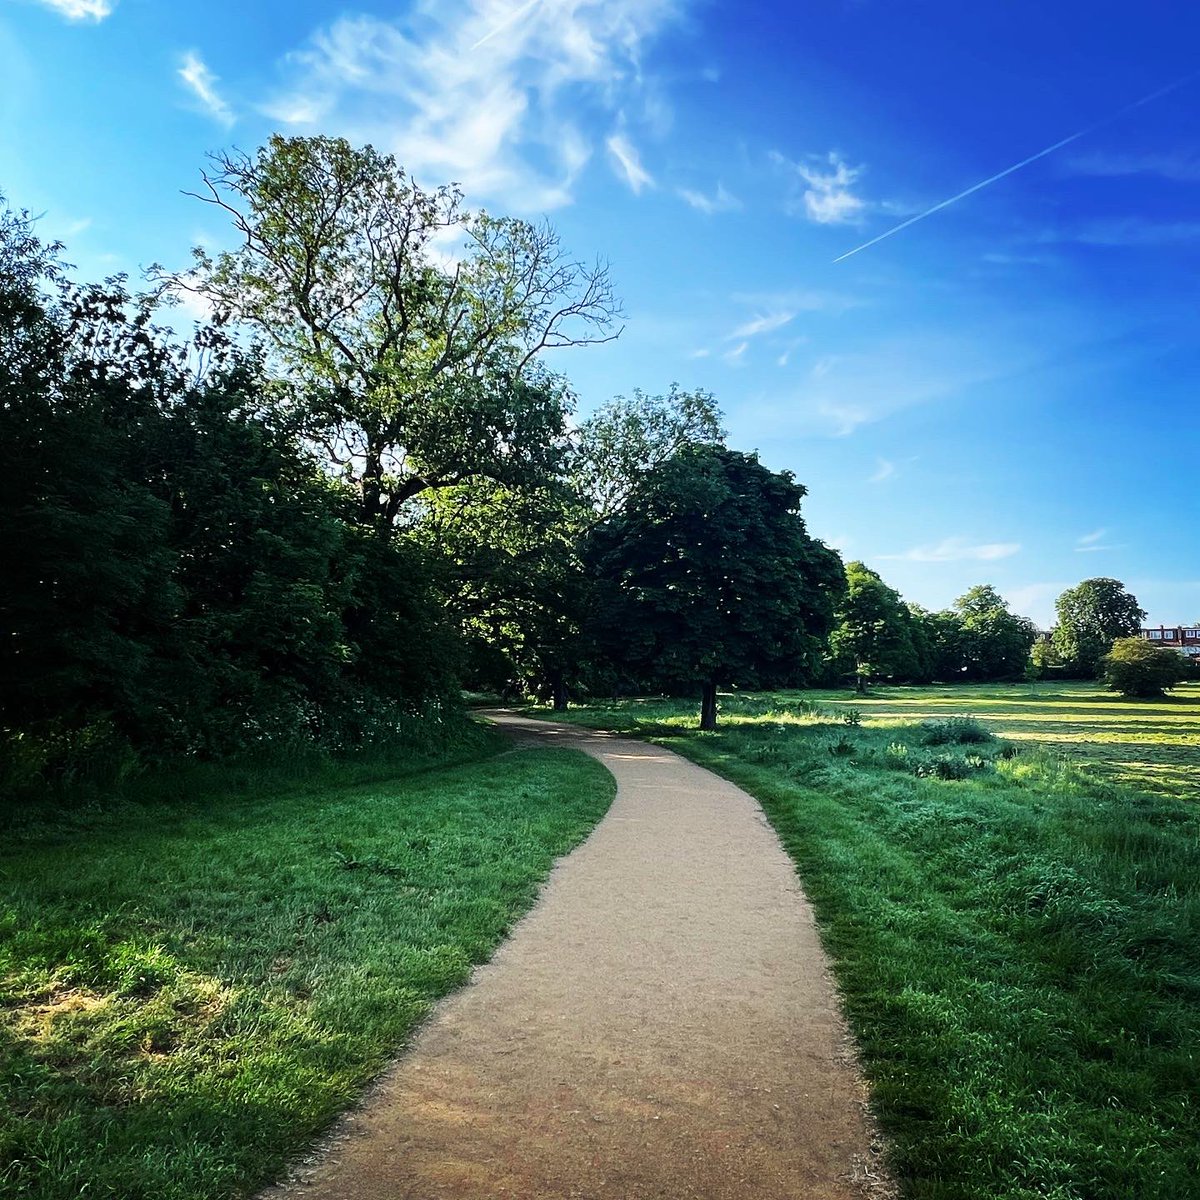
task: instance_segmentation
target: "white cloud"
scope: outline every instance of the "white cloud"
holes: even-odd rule
[[[1108,529],[1101,528],[1078,538],[1074,548],[1076,552],[1097,552],[1113,550],[1122,548],[1121,546],[1105,543],[1108,532]]]
[[[677,189],[678,195],[692,207],[699,211],[709,215],[719,212],[739,210],[742,206],[741,201],[726,189],[723,184],[719,183],[715,193],[711,196],[686,188]]]
[[[794,162],[776,151],[770,153],[771,160],[796,177],[793,194],[788,201],[787,209],[791,215],[802,215],[817,224],[841,224],[854,223],[864,214],[865,202],[851,190],[864,169],[851,166],[834,151],[823,158],[811,158],[804,162]]]
[[[112,14],[116,0],[37,0],[44,6],[56,11],[71,21],[89,20],[99,22]]]
[[[227,103],[219,94],[216,89],[218,78],[208,67],[196,52],[188,51],[184,56],[177,73],[180,79],[199,102],[205,112],[215,120],[227,127],[232,126],[235,122],[235,116]]]
[[[742,361],[749,345],[749,341],[742,341],[738,345],[727,352],[722,356],[727,363],[731,365],[742,365]]]
[[[746,322],[731,332],[728,336],[728,340],[737,340],[750,338],[775,331],[789,324],[798,315],[794,312],[779,312],[758,316]]]
[[[1101,528],[1090,533],[1080,536],[1077,540],[1077,545],[1081,547],[1095,544],[1103,540],[1107,533],[1107,529]]]
[[[642,165],[638,151],[624,134],[617,133],[609,137],[605,143],[618,170],[618,174],[635,194],[640,194],[643,188],[655,186],[654,179]]]
[[[881,559],[897,561],[901,560],[922,563],[970,561],[993,561],[1013,556],[1021,550],[1021,543],[972,543],[962,537],[949,537],[936,544],[918,546],[899,554],[879,555]]]
[[[740,404],[738,436],[751,443],[812,436],[847,437],[862,428],[924,405],[968,398],[979,386],[1031,370],[1037,361],[1015,338],[1009,339],[1002,354],[996,348],[993,331],[928,332],[916,329],[892,338],[859,344],[851,351],[809,357],[805,364],[788,348],[796,382],[789,394],[766,395]]]
[[[513,212],[536,213],[571,203],[577,178],[596,150],[596,140],[584,131],[617,119],[620,130],[607,143],[625,180],[637,191],[651,182],[628,138],[628,128],[661,129],[670,118],[656,81],[643,67],[646,48],[675,18],[686,0],[526,0],[460,0],[456,4],[420,0],[407,15],[393,20],[367,15],[342,16],[317,32],[281,64],[285,82],[263,111],[284,126],[341,134],[390,152],[423,186],[459,182],[471,202],[494,202]]]
[[[868,478],[868,482],[874,484],[881,483],[895,475],[896,471],[896,464],[889,460],[879,457],[877,460],[877,468],[873,474]]]

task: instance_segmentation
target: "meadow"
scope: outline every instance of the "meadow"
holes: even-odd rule
[[[341,768],[331,765],[307,784],[263,770],[239,780],[225,767],[190,796],[149,798],[144,780],[141,801],[29,820],[8,830],[0,856],[0,1196],[44,1200],[83,1196],[143,1200],[197,1200],[250,1194],[281,1171],[393,1056],[438,998],[466,981],[533,901],[554,860],[577,844],[606,810],[615,789],[605,770],[577,751],[512,749],[501,734],[479,729],[458,748],[465,762],[382,767]],[[212,791],[223,771],[229,794]]]
[[[694,701],[634,700],[575,709],[571,721],[653,738],[742,785],[758,798],[792,858],[815,909],[872,1086],[873,1105],[891,1143],[894,1166],[908,1200],[1174,1200],[1195,1194],[1200,1166],[1200,814],[1199,688],[1184,688],[1162,703],[1124,701],[1088,685],[1060,685],[876,689],[867,697],[815,692],[723,695],[719,730],[699,733]]]

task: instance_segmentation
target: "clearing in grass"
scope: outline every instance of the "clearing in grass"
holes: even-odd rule
[[[1200,1171],[1200,808],[1192,800],[1200,773],[1195,733],[1200,689],[1186,688],[1166,703],[1128,702],[1091,688],[1056,685],[1053,691],[998,687],[881,689],[869,698],[797,693],[725,696],[717,733],[696,731],[693,701],[634,701],[573,712],[578,723],[650,735],[740,784],[758,798],[792,857],[815,908],[873,1088],[873,1104],[890,1140],[904,1195],[912,1200],[1175,1200],[1195,1194]],[[1116,784],[1113,779],[1142,781],[1157,795]]]
[[[519,750],[474,762],[364,785],[281,791],[267,797],[137,807],[27,827],[8,839],[0,858],[0,1194],[36,1200],[89,1196],[141,1200],[189,1200],[246,1195],[275,1175],[392,1056],[438,997],[464,982],[532,901],[555,859],[577,844],[606,810],[615,788],[605,769],[574,750]]]

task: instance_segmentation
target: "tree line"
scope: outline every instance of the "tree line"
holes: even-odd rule
[[[314,747],[337,753],[452,723],[463,687],[543,694],[562,706],[571,691],[694,690],[701,695],[703,725],[715,724],[719,686],[799,686],[837,678],[990,679],[1020,674],[1036,633],[989,587],[974,588],[943,614],[904,605],[873,571],[842,559],[805,528],[801,483],[726,445],[715,398],[701,390],[620,396],[578,421],[570,381],[547,365],[546,351],[610,340],[620,332],[621,310],[604,264],[573,260],[551,227],[469,210],[455,188],[421,189],[391,157],[336,138],[274,138],[254,154],[214,155],[197,197],[227,217],[235,245],[220,254],[198,249],[183,272],[154,267],[141,294],[122,277],[80,284],[25,214],[0,200],[0,542],[7,567],[0,588],[4,635],[0,658],[0,786],[10,793],[66,786],[84,776],[109,781],[151,762]],[[181,299],[208,314],[187,338],[172,329]]]

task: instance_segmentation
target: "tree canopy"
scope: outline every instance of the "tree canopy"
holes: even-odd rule
[[[1102,676],[1109,688],[1130,697],[1143,698],[1161,697],[1167,690],[1192,677],[1195,670],[1182,653],[1172,648],[1155,645],[1139,637],[1118,638],[1110,650],[1100,661]]]
[[[636,483],[620,514],[596,528],[588,557],[596,581],[595,622],[601,644],[634,677],[702,690],[702,728],[716,726],[716,689],[720,683],[744,686],[805,682],[816,668],[834,620],[834,606],[846,583],[839,556],[808,534],[799,509],[805,490],[789,472],[771,472],[754,456],[714,445],[688,448],[645,473]]]
[[[242,244],[216,256],[197,248],[191,271],[158,276],[170,290],[202,296],[220,320],[241,323],[263,339],[289,386],[275,389],[301,434],[321,450],[330,468],[356,488],[362,522],[391,528],[408,500],[424,492],[481,478],[509,486],[547,469],[547,456],[558,454],[571,399],[566,384],[537,361],[542,351],[615,338],[619,310],[605,266],[571,260],[551,227],[467,210],[456,188],[421,189],[389,155],[336,138],[275,136],[253,156],[237,153],[214,154],[200,198],[227,214]]]
[[[913,639],[913,618],[898,592],[887,585],[878,574],[857,560],[846,564],[846,590],[838,604],[836,612],[837,623],[830,638],[831,660],[840,673],[853,672],[862,687],[870,676],[880,675],[911,679],[920,671]]]
[[[1135,598],[1119,580],[1101,577],[1086,580],[1064,591],[1056,601],[1057,624],[1053,632],[1054,647],[1072,671],[1094,677],[1097,673],[1103,657],[1119,638],[1135,637],[1146,615]]]

